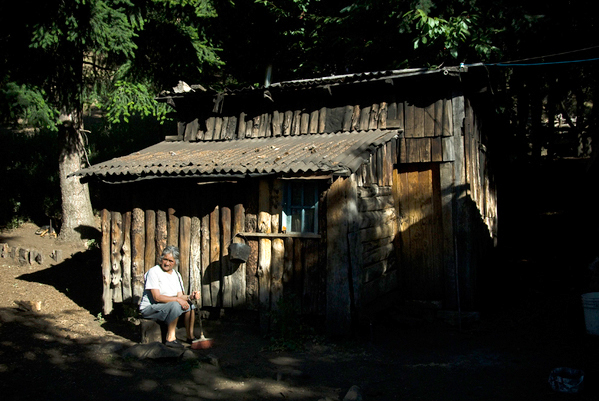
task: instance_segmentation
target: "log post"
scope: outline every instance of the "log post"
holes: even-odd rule
[[[122,290],[123,302],[131,303],[132,299],[132,290],[131,251],[131,225],[132,215],[130,211],[129,211],[124,214],[123,225],[123,236],[124,234],[123,244],[121,249],[122,257],[121,266],[122,264]]]
[[[102,241],[101,245],[102,261],[102,272],[103,292],[102,296],[103,306],[103,314],[107,315],[111,313],[113,308],[112,298],[111,277],[111,263],[110,259],[111,251],[111,213],[107,210],[103,208],[101,215]]]
[[[167,216],[165,211],[159,210],[156,213],[155,245],[155,255],[153,265],[145,268],[148,269],[155,265],[160,259],[162,252],[167,244],[168,233],[167,224]]]
[[[193,216],[191,219],[190,231],[191,229],[190,250],[189,274],[190,278],[189,289],[190,293],[194,291],[201,291],[201,259],[202,255],[201,248],[201,221],[197,216]],[[201,297],[197,302],[201,308]]]
[[[180,230],[179,239],[180,259],[179,272],[181,275],[184,287],[183,292],[189,295],[190,260],[191,232],[191,218],[188,216],[182,216],[180,219]]]
[[[122,213],[114,211],[112,214],[111,237],[112,241],[111,258],[111,272],[112,276],[111,279],[113,290],[113,302],[117,303],[121,303],[123,299],[122,288],[122,277],[121,254],[121,249],[124,240],[123,233]]]
[[[167,245],[179,246],[179,218],[175,215],[176,211],[172,208],[168,208],[168,215],[167,238]]]
[[[232,225],[231,218],[231,208],[224,206],[221,209],[221,236],[222,240],[221,253],[221,268],[223,303],[223,307],[232,308],[232,281],[229,254],[229,245],[231,241],[231,229]]]
[[[145,222],[143,209],[138,208],[134,208],[132,212],[132,217],[131,240],[132,245],[131,249],[132,267],[132,287],[133,303],[135,304],[139,303],[143,295],[144,285],[144,270],[145,264],[144,260],[145,248],[145,239],[144,230]]]
[[[284,266],[283,277],[282,279],[284,284],[292,282],[293,276],[293,259],[294,251],[293,244],[294,240],[290,237],[284,238]]]
[[[271,306],[272,310],[277,310],[279,301],[283,295],[283,283],[284,263],[285,247],[283,238],[276,238],[272,240],[271,281]]]
[[[220,292],[221,288],[220,276],[221,276],[220,251],[220,229],[219,225],[220,221],[219,217],[220,213],[219,206],[216,206],[214,210],[210,214],[210,265],[208,270],[211,290],[210,292],[211,296],[211,306],[215,307],[219,307],[222,305]]]
[[[351,319],[349,276],[348,266],[350,265],[348,243],[348,231],[349,227],[348,212],[351,206],[347,204],[347,198],[352,180],[348,179],[338,178],[331,186],[327,196],[327,247],[326,310],[327,332],[331,335],[346,335],[349,331]]]
[[[258,253],[258,277],[259,287],[260,313],[261,328],[264,332],[268,331],[269,324],[267,312],[269,311],[270,299],[271,271],[270,273],[272,248],[271,240],[267,238],[262,238],[259,240]],[[258,201],[259,205],[258,226],[258,232],[267,233],[271,233],[271,216],[269,212],[270,208],[270,193],[268,180],[262,179],[259,183],[259,190]]]
[[[200,230],[201,232],[201,286],[202,306],[212,306],[210,290],[211,290],[210,283],[210,274],[209,270],[210,264],[210,215],[207,214],[202,217]]]
[[[237,307],[244,306],[246,299],[246,263],[241,263],[232,266],[233,271],[231,276],[232,292],[232,306]],[[234,206],[233,217],[232,243],[245,243],[244,239],[236,235],[236,234],[244,231],[245,227],[245,209],[243,204],[237,204]]]
[[[138,217],[140,224],[145,224],[145,238],[138,238],[139,241],[145,241],[145,249],[139,248],[144,250],[139,254],[140,258],[143,257],[143,268],[142,275],[156,264],[156,229],[157,225],[156,218],[156,212],[152,210],[147,210],[145,213],[145,223],[144,221],[141,209],[133,209],[136,210],[141,214]],[[139,227],[139,230],[141,230],[143,235],[143,227]]]
[[[250,255],[246,264],[246,303],[249,309],[256,310],[259,308],[259,287],[257,269],[258,271],[258,254],[259,242],[254,239],[249,239],[250,251]],[[253,213],[246,213],[245,220],[245,231],[249,233],[256,232],[257,230],[257,216]]]

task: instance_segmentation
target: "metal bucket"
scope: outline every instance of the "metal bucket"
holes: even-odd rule
[[[243,263],[247,262],[250,254],[250,247],[247,240],[244,236],[245,243],[230,243],[229,248],[229,257],[232,262]]]

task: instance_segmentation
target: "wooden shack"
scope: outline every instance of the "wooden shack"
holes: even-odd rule
[[[142,293],[144,272],[156,264],[158,255],[167,244],[178,245],[181,251],[180,273],[188,290],[200,290],[202,306],[270,311],[278,308],[282,299],[295,303],[300,313],[324,317],[330,334],[346,334],[360,318],[382,308],[412,301],[433,304],[445,310],[475,310],[477,306],[477,275],[485,267],[484,258],[497,233],[496,191],[491,167],[489,141],[483,129],[479,81],[460,68],[445,68],[437,70],[420,69],[376,72],[282,82],[259,88],[218,91],[183,84],[158,96],[177,111],[179,130],[152,147],[86,168],[76,173],[83,180],[95,180],[103,193],[102,216],[102,264],[104,314],[110,313],[115,303],[137,303]],[[252,250],[245,264],[229,259],[230,243],[247,242]]]

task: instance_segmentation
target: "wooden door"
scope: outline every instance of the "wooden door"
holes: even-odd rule
[[[441,199],[439,165],[435,163],[419,163],[403,166],[394,170],[393,179],[393,188],[395,205],[399,221],[399,247],[398,252],[400,264],[399,269],[400,276],[399,281],[400,288],[404,299],[411,300],[443,301],[443,243],[441,211]]]

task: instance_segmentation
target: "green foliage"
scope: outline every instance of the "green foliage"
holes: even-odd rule
[[[157,102],[153,94],[149,93],[148,86],[141,83],[133,83],[125,81],[117,81],[114,86],[115,88],[105,107],[107,114],[108,121],[112,123],[119,123],[121,120],[128,124],[131,115],[136,114],[143,116],[152,116],[162,123],[165,121],[168,108],[166,104]],[[102,108],[102,104],[97,105]]]
[[[11,123],[16,125],[42,127],[55,131],[57,128],[58,112],[47,103],[44,91],[37,88],[30,88],[25,85],[19,85],[13,82],[9,82],[0,88],[0,99],[2,102],[2,109],[5,110],[3,117],[6,123]]]
[[[59,112],[81,112],[83,108],[92,105],[109,107],[108,116],[111,121],[127,121],[132,114],[151,115],[164,120],[166,107],[157,105],[153,98],[159,91],[182,78],[193,81],[199,80],[204,66],[218,67],[221,63],[217,55],[217,51],[206,34],[203,23],[217,14],[210,0],[153,0],[142,2],[127,0],[75,0],[71,1],[49,0],[40,5],[31,0],[23,0],[0,13],[0,25],[4,26],[12,14],[29,16],[17,32],[0,33],[8,51],[2,64],[3,82],[10,86],[0,88],[1,102],[8,112],[3,114],[7,120],[20,120],[34,127],[56,128]]]
[[[95,239],[90,239],[86,241],[86,248],[89,249],[100,249],[100,243]]]
[[[490,58],[493,53],[500,50],[492,44],[491,32],[498,34],[499,30],[493,30],[479,24],[480,19],[475,9],[468,10],[456,15],[452,15],[447,19],[430,16],[428,12],[423,9],[418,8],[407,12],[404,16],[415,25],[415,30],[420,33],[414,40],[414,50],[424,46],[433,47],[441,47],[440,51],[449,55],[452,60],[459,61],[459,56],[460,48],[470,48],[474,47],[478,56],[480,61],[484,61]]]
[[[96,321],[101,325],[102,325],[107,322],[100,311],[96,316],[95,321]]]
[[[26,222],[26,221],[23,217],[16,215],[17,216],[12,216],[12,218],[8,221],[4,227],[4,228],[9,229],[14,229],[18,228]]]

